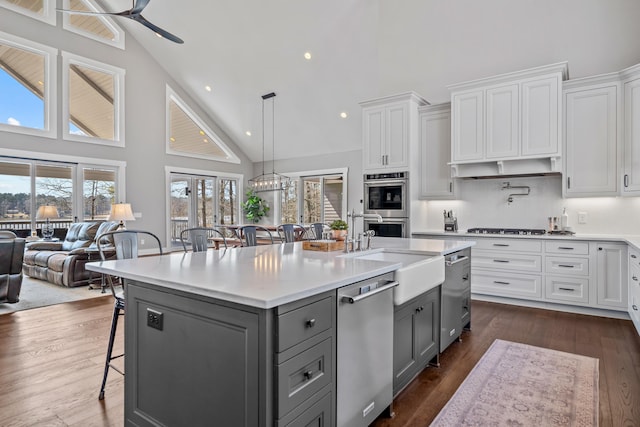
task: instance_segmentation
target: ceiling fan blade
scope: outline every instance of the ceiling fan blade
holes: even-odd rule
[[[105,12],[94,12],[90,11],[72,10],[60,9],[56,9],[56,11],[65,13],[83,15],[92,15],[96,16],[105,15],[118,15],[117,13]]]
[[[183,44],[184,42],[182,39],[155,25],[148,21],[141,15],[135,15],[130,18],[140,23],[162,37],[179,44]]]
[[[133,7],[130,11],[131,14],[140,14],[145,7],[147,6],[150,1],[151,0],[136,0]]]

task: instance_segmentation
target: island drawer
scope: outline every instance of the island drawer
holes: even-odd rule
[[[334,301],[332,297],[328,297],[323,299],[277,316],[277,328],[276,351],[281,352],[334,326],[332,317],[333,311]]]
[[[473,252],[472,261],[472,268],[484,268],[525,272],[531,272],[538,273],[542,271],[541,263],[543,258],[538,255],[533,255],[515,254],[503,252],[478,250]]]
[[[330,427],[335,424],[332,418],[333,410],[333,394],[329,391],[323,390],[318,393],[319,398],[314,397],[304,404],[292,411],[285,417],[278,420],[275,427],[307,427],[311,426],[322,427]]]
[[[502,273],[491,271],[482,271],[478,270],[473,272],[471,290],[473,293],[486,294],[500,296],[533,299],[540,299],[542,296],[542,277],[539,275],[531,275],[512,273]]]
[[[566,274],[580,276],[589,276],[589,259],[584,257],[574,257],[570,258],[556,257],[545,257],[546,274]]]
[[[278,365],[276,369],[277,387],[277,417],[280,418],[297,407],[327,385],[332,383],[333,374],[333,338],[329,338]]]
[[[561,277],[547,276],[545,280],[545,299],[566,303],[578,303],[582,305],[588,304],[589,300],[589,279],[585,278],[569,277]]]
[[[580,255],[589,255],[589,242],[579,242],[557,241],[545,241],[545,253]]]
[[[473,245],[473,252],[477,249],[484,250],[492,250],[496,251],[501,250],[512,252],[512,251],[541,253],[542,249],[542,242],[538,240],[501,239],[481,238],[477,238],[475,247]]]

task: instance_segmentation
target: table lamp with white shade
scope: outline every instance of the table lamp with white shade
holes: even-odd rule
[[[111,212],[108,221],[120,221],[118,229],[127,229],[123,221],[136,221],[132,211],[131,204],[127,203],[119,203],[111,205]]]
[[[46,223],[42,227],[42,235],[45,240],[50,240],[54,234],[54,230],[52,224],[50,223],[50,219],[59,218],[59,214],[56,206],[50,205],[43,205],[38,208],[36,219],[39,220],[45,219]]]

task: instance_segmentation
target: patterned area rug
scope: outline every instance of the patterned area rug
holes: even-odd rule
[[[598,396],[599,360],[594,358],[496,339],[430,426],[598,426]]]

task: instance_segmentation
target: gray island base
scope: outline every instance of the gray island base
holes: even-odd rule
[[[200,426],[336,426],[339,403],[353,401],[339,395],[338,374],[347,357],[339,348],[341,335],[359,323],[352,321],[346,329],[339,324],[339,303],[347,286],[359,282],[368,290],[392,281],[394,273],[402,264],[344,257],[339,253],[304,252],[300,243],[140,258],[135,260],[110,261],[88,264],[90,270],[122,276],[127,284],[127,303],[125,329],[125,426],[179,425]],[[389,398],[363,408],[347,408],[355,413],[367,415],[341,424],[366,426],[387,408],[396,389],[393,334],[389,333],[383,344],[389,351],[384,367],[376,369],[385,373],[375,384],[385,383],[383,394]],[[471,246],[472,242],[420,244],[410,239],[379,239],[378,245],[395,246],[394,250],[431,256],[440,255]],[[400,324],[394,322],[394,307],[388,290],[388,297],[379,297],[390,316],[383,320],[378,315],[381,310],[372,305],[370,316],[376,331],[382,328],[397,331]],[[437,322],[439,286],[424,296],[425,311]],[[369,359],[358,355],[364,373]],[[430,352],[439,345],[431,343]],[[431,335],[437,340],[436,328]]]

